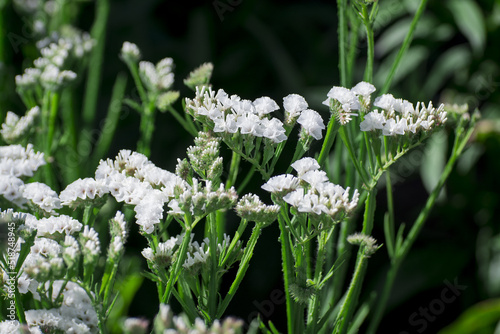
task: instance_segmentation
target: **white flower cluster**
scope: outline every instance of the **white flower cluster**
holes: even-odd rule
[[[98,181],[92,178],[88,178],[82,179],[79,178],[70,184],[63,190],[60,193],[59,197],[62,202],[64,206],[76,207],[87,204],[92,203],[94,199],[97,199],[102,197],[109,192],[109,190],[102,180]]]
[[[165,242],[158,244],[154,253],[150,247],[146,248],[142,251],[142,255],[148,260],[152,262],[155,265],[161,267],[169,267],[171,264],[175,253],[178,249],[184,237],[184,233],[175,237],[172,237]],[[191,273],[197,272],[201,267],[202,265],[206,263],[209,256],[209,246],[208,248],[209,241],[207,237],[200,245],[197,241],[193,241],[194,235],[192,233],[187,253],[187,258],[183,264],[183,268],[190,269]]]
[[[170,209],[169,214],[180,215],[182,216],[186,214],[194,216],[203,216],[210,212],[225,208],[229,208],[235,205],[237,200],[238,196],[234,187],[226,190],[223,183],[220,183],[218,189],[211,183],[213,182],[207,180],[204,187],[200,184],[196,178],[192,178],[192,186],[190,186],[182,193],[177,196],[168,203]]]
[[[280,210],[280,206],[276,205],[265,205],[260,199],[257,195],[251,194],[246,194],[241,198],[237,204],[235,209],[237,213],[240,217],[249,221],[252,221],[260,223],[269,224],[275,221]]]
[[[37,236],[54,237],[66,235],[71,235],[81,230],[83,225],[78,221],[69,216],[63,215],[57,216],[53,216],[46,218],[42,218],[38,220],[32,215],[28,214],[26,218],[26,225],[29,227],[37,230]]]
[[[136,44],[126,41],[125,41],[122,46],[121,52],[121,56],[125,61],[129,61],[136,62],[140,60],[141,56],[140,50]]]
[[[9,175],[17,177],[21,177],[26,176],[31,177],[33,174],[40,166],[45,165],[44,154],[41,152],[35,152],[32,144],[28,144],[25,149],[22,145],[18,145],[0,146],[0,175]]]
[[[301,96],[297,94],[290,94],[283,98],[283,106],[285,110],[285,124],[289,125],[293,125],[294,123],[300,115],[302,111],[306,110],[308,108],[308,104],[305,99]]]
[[[171,209],[169,213],[180,214],[204,215],[211,211],[232,206],[237,201],[237,195],[234,187],[226,191],[222,183],[217,189],[210,181],[206,181],[206,186],[202,187],[194,177],[191,185],[177,175],[157,167],[142,154],[122,149],[114,161],[110,159],[101,162],[96,171],[95,179],[103,184],[108,188],[110,193],[117,201],[135,205],[136,223],[140,225],[146,233],[152,233],[156,224],[163,218],[163,208],[166,202]]]
[[[223,158],[219,156],[220,139],[212,136],[205,132],[199,132],[197,137],[194,139],[195,145],[188,147],[186,152],[190,162],[190,167],[199,175],[204,178],[211,180],[218,180],[223,170]],[[178,170],[182,169],[182,160],[178,165]],[[185,174],[182,171],[180,175]]]
[[[95,43],[95,42],[87,32],[81,33],[74,32],[71,37],[63,37],[59,38],[55,41],[51,41],[51,38],[39,41],[37,45],[40,49],[42,57],[35,60],[35,65],[52,64],[59,68],[64,68],[67,60],[73,57],[79,59],[80,59],[91,51]],[[45,66],[35,66],[40,68]]]
[[[164,304],[160,304],[160,309],[155,321],[155,328],[159,328],[163,334],[234,334],[243,333],[244,321],[231,317],[226,318],[222,321],[216,319],[209,328],[202,319],[196,318],[193,324],[187,318],[180,316],[175,316],[172,311],[169,305]]]
[[[157,93],[167,91],[170,89],[174,82],[174,73],[172,72],[173,66],[173,58],[164,58],[157,63],[156,66],[152,63],[148,61],[141,61],[139,64],[139,74],[142,81],[148,90],[152,92]]]
[[[370,236],[360,233],[356,233],[347,237],[347,241],[352,244],[357,245],[363,246],[364,248],[364,256],[369,257],[377,251],[380,246],[376,245],[377,240]]]
[[[5,120],[0,131],[0,133],[5,142],[10,143],[14,143],[18,141],[24,137],[34,124],[36,118],[40,113],[40,109],[37,105],[26,112],[25,116],[20,117],[11,111],[7,112]]]
[[[297,172],[298,176],[297,178],[291,175],[282,175],[271,178],[267,183],[262,186],[263,189],[279,196],[283,196],[283,200],[295,208],[299,212],[312,214],[318,216],[326,215],[335,221],[341,220],[343,216],[350,213],[356,208],[359,198],[359,192],[355,190],[351,200],[349,198],[349,188],[345,189],[328,181],[328,177],[324,171],[319,170],[320,166],[314,158],[303,158],[294,162],[292,166]]]
[[[205,117],[209,119],[213,124],[213,131],[219,133],[224,133],[233,134],[238,132],[242,134],[248,134],[257,137],[262,137],[270,139],[273,143],[278,143],[287,139],[282,122],[276,118],[269,118],[267,115],[280,108],[275,101],[268,97],[261,97],[253,101],[241,99],[238,95],[229,96],[224,90],[219,89],[217,93],[207,86],[198,86],[196,89],[196,96],[193,100],[186,99],[186,107],[193,115],[197,119]]]
[[[91,300],[83,288],[76,283],[70,281],[65,284],[62,294],[63,298],[61,307],[47,310],[43,309],[39,310],[27,310],[25,314],[28,326],[32,332],[38,328],[52,328],[59,331],[73,334],[94,333],[98,333],[98,321],[97,314],[93,308]],[[51,299],[55,300],[59,293],[65,282],[61,280],[53,281]],[[48,288],[48,281],[45,286]]]
[[[119,202],[135,205],[137,223],[143,228],[146,233],[152,233],[155,224],[158,224],[163,217],[163,207],[170,199],[174,197],[174,189],[181,191],[190,186],[179,177],[172,173],[157,167],[142,154],[125,150],[121,150],[114,161],[110,159],[100,162],[95,174],[95,180],[103,186],[107,187],[111,195]]]
[[[340,124],[344,125],[348,123],[352,120],[351,116],[356,116],[359,114],[351,112],[361,109],[361,107],[368,108],[370,101],[370,95],[376,90],[374,86],[366,82],[360,82],[351,89],[335,86],[331,88],[327,95],[327,99],[322,103],[330,108]]]
[[[70,36],[66,37],[56,38],[56,41],[51,42],[52,38],[38,42],[42,56],[34,60],[34,68],[26,68],[24,74],[15,76],[16,84],[19,89],[23,90],[35,88],[40,83],[45,89],[52,90],[57,90],[61,87],[76,79],[76,73],[70,70],[65,69],[72,58],[80,59],[90,52],[95,43],[88,33],[82,33],[75,31],[71,31]]]
[[[23,190],[22,197],[27,200],[32,204],[49,214],[58,214],[53,210],[60,209],[62,206],[61,202],[56,192],[51,189],[50,187],[43,183],[34,182],[23,185]]]
[[[207,326],[203,320],[199,318],[196,318],[193,324],[190,320],[183,316],[175,316],[172,311],[169,305],[164,304],[160,304],[160,310],[155,320],[155,326],[162,334],[234,334],[243,333],[244,321],[231,317],[226,318],[222,321],[216,319],[211,326]]]
[[[28,144],[26,148],[20,145],[0,146],[0,195],[17,205],[22,206],[27,200],[23,198],[24,182],[19,178],[27,176],[31,177],[38,168],[45,164],[44,155],[40,152],[35,152],[32,144]]]
[[[61,278],[65,275],[64,261],[62,257],[62,246],[57,241],[46,238],[36,238],[32,247],[22,266],[24,274],[25,272],[29,278],[34,279],[39,282],[42,282],[52,278]]]
[[[320,140],[322,137],[322,131],[325,127],[323,120],[319,113],[310,109],[308,109],[301,112],[300,116],[298,118],[297,123],[302,124],[301,138],[305,139],[308,137],[312,137],[317,140]]]
[[[431,101],[427,106],[419,102],[415,108],[413,104],[406,100],[394,98],[391,94],[385,94],[374,100],[374,106],[382,109],[380,112],[376,110],[369,113],[364,116],[364,120],[360,124],[361,131],[369,131],[382,130],[382,134],[385,136],[404,135],[410,132],[414,134],[420,131],[430,131],[446,122],[447,118],[447,114],[444,110],[444,104],[441,104],[436,110],[433,106]]]
[[[80,235],[80,241],[82,245],[82,252],[84,256],[84,262],[90,264],[95,263],[99,256],[101,250],[100,246],[100,242],[98,234],[93,227],[85,226],[83,231]]]
[[[123,213],[117,210],[115,217],[110,220],[110,229],[111,239],[109,248],[108,253],[110,257],[114,259],[118,258],[118,256],[122,254],[124,250],[124,245],[128,237],[128,233],[127,222],[125,221],[125,217]]]

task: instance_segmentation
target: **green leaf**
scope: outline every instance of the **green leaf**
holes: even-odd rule
[[[433,135],[426,146],[420,170],[423,184],[427,191],[431,193],[435,187],[437,185],[446,164],[447,142],[446,132],[442,131]],[[444,193],[444,188],[440,195],[440,198]]]
[[[489,300],[483,301],[474,305],[468,309],[454,322],[439,332],[439,334],[464,334],[475,333],[480,334],[485,333],[493,333],[496,325],[500,318],[500,299],[491,299]]]
[[[476,2],[469,0],[454,0],[447,3],[458,27],[462,33],[469,41],[474,51],[482,53],[486,43],[486,37],[485,18],[479,6]]]

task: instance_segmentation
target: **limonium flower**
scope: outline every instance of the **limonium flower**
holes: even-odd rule
[[[345,189],[328,181],[325,171],[319,170],[319,165],[309,158],[302,158],[294,163],[294,169],[301,172],[300,179],[288,174],[274,177],[261,187],[268,192],[279,192],[284,190],[278,184],[284,184],[286,180],[294,180],[289,182],[294,184],[294,189],[289,189],[283,197],[283,200],[295,208],[298,212],[312,214],[314,218],[321,219],[324,217],[330,217],[334,222],[338,222],[355,209],[359,199],[359,193],[355,190],[351,200],[349,197],[349,188]]]
[[[283,104],[285,111],[285,124],[289,125],[293,125],[300,113],[308,108],[308,104],[305,99],[301,95],[295,94],[290,94],[283,98]]]
[[[347,237],[347,241],[352,244],[357,245],[363,246],[364,248],[364,256],[369,257],[377,251],[380,246],[376,245],[377,240],[370,236],[360,233],[356,233]]]
[[[261,188],[271,193],[281,196],[287,193],[296,189],[299,184],[299,179],[290,174],[283,174],[285,175],[280,175],[272,177],[263,185],[262,184]]]
[[[356,116],[359,114],[351,112],[362,109],[368,109],[370,105],[370,95],[375,91],[375,87],[371,84],[366,82],[360,82],[351,89],[343,87],[335,86],[331,88],[327,95],[327,99],[322,103],[329,107],[339,123],[343,126],[352,120],[352,116]]]
[[[261,97],[253,101],[242,99],[236,95],[229,96],[222,88],[216,94],[211,87],[202,86],[196,87],[196,95],[194,99],[186,99],[186,109],[197,119],[203,122],[210,124],[214,132],[219,133],[227,133],[231,134],[239,132],[242,134],[270,139],[274,143],[278,143],[286,140],[285,130],[281,121],[277,118],[269,117],[270,113],[278,109],[278,106],[275,101],[268,97]]]
[[[100,198],[109,192],[108,188],[102,180],[98,181],[92,178],[88,178],[82,179],[79,178],[71,183],[61,192],[59,197],[64,205],[72,207],[77,207],[81,205],[92,204],[94,199]]]
[[[22,197],[29,201],[31,203],[47,213],[52,214],[56,214],[54,210],[62,207],[61,201],[58,196],[56,192],[51,189],[50,187],[43,183],[35,182],[30,183],[26,184],[22,187]]]
[[[33,176],[33,174],[40,166],[45,165],[44,154],[41,152],[35,152],[32,144],[28,144],[25,149],[22,145],[18,145],[0,146],[0,175],[9,175],[17,177],[27,176],[29,177]]]
[[[8,111],[5,120],[0,131],[3,139],[8,143],[13,143],[17,142],[24,137],[33,125],[37,117],[40,113],[40,108],[36,106],[27,111],[25,115],[20,118],[15,113]]]
[[[315,138],[313,139],[320,140],[322,137],[322,131],[325,127],[322,117],[317,112],[313,110],[309,109],[302,111],[296,123],[302,124],[302,129],[307,137],[308,136]]]
[[[252,221],[260,223],[269,224],[275,221],[280,210],[280,207],[277,205],[265,205],[260,199],[257,195],[251,194],[246,194],[241,198],[237,204],[235,209],[237,213],[240,217],[249,221]]]
[[[414,134],[421,131],[430,131],[446,122],[447,118],[447,113],[444,109],[444,104],[441,104],[436,110],[431,101],[427,106],[419,102],[416,107],[408,101],[394,98],[391,94],[385,94],[374,100],[374,106],[381,108],[382,111],[375,110],[365,115],[363,120],[360,124],[361,131],[369,131],[382,130],[382,134],[385,136],[404,135],[410,133]]]
[[[213,63],[204,63],[190,73],[188,77],[184,80],[184,84],[190,88],[195,90],[197,86],[201,86],[206,85],[210,82],[210,79],[212,75],[213,69]]]
[[[174,80],[174,75],[172,71],[173,67],[173,58],[164,58],[157,63],[156,66],[152,63],[148,61],[143,61],[139,62],[139,74],[144,84],[150,91],[155,93],[167,91],[170,89],[173,84]]]
[[[62,332],[75,333],[96,333],[98,330],[98,317],[92,306],[92,302],[85,290],[75,283],[70,281],[65,283],[63,280],[55,280],[52,284],[52,295],[47,297],[54,301],[59,295],[61,289],[65,289],[60,293],[63,297],[62,304],[59,308],[55,308],[47,310],[27,310],[25,314],[27,323],[30,328],[51,328]],[[45,283],[47,290],[49,282]]]
[[[296,171],[299,178],[300,178],[307,172],[320,169],[320,166],[316,159],[308,157],[307,157],[300,159],[291,164],[291,167]]]
[[[77,220],[69,216],[63,215],[56,216],[52,216],[47,218],[42,218],[38,220],[32,215],[27,215],[26,220],[26,224],[27,226],[37,230],[37,236],[54,236],[71,235],[75,233],[80,231],[83,225]]]
[[[125,41],[122,46],[121,52],[121,56],[123,60],[127,61],[134,62],[134,63],[139,61],[141,57],[141,54],[139,49],[137,45],[133,43],[126,41]]]

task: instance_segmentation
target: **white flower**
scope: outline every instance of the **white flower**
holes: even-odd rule
[[[140,51],[137,45],[133,43],[126,41],[123,44],[121,51],[121,54],[124,59],[129,60],[136,62],[140,59],[141,56]]]
[[[25,149],[22,145],[18,145],[0,146],[0,175],[9,175],[17,177],[27,176],[31,177],[36,170],[41,166],[45,164],[44,155],[42,152],[35,152],[32,144],[28,144]]]
[[[356,95],[350,90],[344,87],[339,87],[335,86],[330,89],[327,95],[329,99],[326,100],[322,103],[330,107],[330,99],[333,99],[337,101],[341,104],[343,110],[348,113],[352,110],[357,110],[361,107],[358,99]]]
[[[298,160],[291,164],[291,167],[296,171],[299,178],[301,178],[305,173],[310,171],[317,170],[321,167],[320,166],[316,159],[309,157],[305,157],[303,158]]]
[[[297,187],[299,183],[299,179],[290,174],[285,174],[272,177],[263,185],[262,184],[261,188],[269,192],[274,193],[278,193],[284,191],[289,191],[293,190]]]
[[[22,195],[23,193],[23,188],[24,184],[22,180],[14,176],[6,175],[0,175],[0,194],[6,199],[14,203],[19,206],[22,206],[26,202]]]
[[[360,130],[363,131],[371,131],[377,129],[383,129],[384,125],[386,122],[383,112],[379,113],[377,109],[374,111],[369,113],[364,116],[364,120],[360,123]]]
[[[148,193],[139,203],[134,209],[136,213],[136,217],[137,219],[136,223],[141,226],[144,231],[149,234],[154,231],[154,225],[159,224],[161,219],[163,218],[163,207],[166,200],[164,194],[160,191],[155,189],[148,192]]]
[[[376,87],[371,84],[367,82],[361,81],[363,82],[360,82],[351,89],[351,92],[357,95],[360,95],[364,97],[369,97],[372,93],[376,91]]]
[[[302,127],[309,136],[311,136],[317,140],[320,140],[322,137],[322,131],[325,127],[322,117],[317,112],[313,110],[309,109],[302,111],[297,121]]]
[[[302,174],[301,179],[310,184],[312,188],[319,189],[321,189],[322,185],[326,182],[328,182],[328,178],[325,171],[320,170],[310,170],[303,175]]]
[[[235,133],[238,131],[238,126],[236,122],[235,115],[233,114],[228,114],[225,118],[225,119],[222,117],[213,119],[214,123],[214,132],[218,132]]]
[[[394,110],[394,108],[397,104],[397,100],[394,98],[392,94],[385,94],[376,98],[374,102],[374,106],[375,106],[388,111]]]
[[[23,190],[23,197],[39,207],[43,210],[49,213],[55,213],[53,209],[59,209],[62,207],[61,202],[55,191],[54,191],[48,186],[42,183],[37,182],[33,182],[28,184],[24,185]]]
[[[262,132],[263,137],[270,139],[275,143],[279,143],[287,139],[285,134],[286,130],[285,130],[281,121],[276,118],[269,119],[265,118],[260,121],[260,125],[263,129],[263,134]]]
[[[407,119],[403,118],[397,121],[395,119],[391,118],[392,119],[388,119],[383,128],[383,135],[386,136],[392,136],[396,134],[403,135],[404,135],[408,128],[407,125]]]
[[[32,216],[28,216],[29,219],[26,220],[26,225],[37,230],[37,236],[44,236],[53,235],[58,233],[61,234],[70,235],[81,230],[82,226],[80,222],[76,220],[71,217],[64,215],[54,216],[46,218],[42,218],[39,220],[33,219]]]
[[[97,181],[93,178],[89,178],[81,179],[79,178],[67,186],[60,194],[60,198],[64,205],[71,206],[75,206],[79,205],[83,201],[92,200],[96,198],[100,198],[109,192],[103,181]]]
[[[283,98],[283,105],[285,110],[286,120],[286,124],[291,124],[300,114],[304,110],[308,108],[308,105],[305,99],[301,96],[297,94],[291,94]]]
[[[40,113],[40,109],[37,105],[26,112],[26,115],[20,118],[14,113],[9,111],[6,116],[5,121],[2,125],[0,132],[4,140],[9,143],[17,141],[21,138],[28,132],[30,127],[33,125],[36,118]]]
[[[263,116],[272,112],[279,109],[279,107],[277,103],[272,99],[266,96],[258,98],[254,100],[253,105],[259,117],[263,117]]]

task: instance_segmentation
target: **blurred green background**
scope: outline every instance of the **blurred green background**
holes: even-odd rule
[[[448,326],[448,333],[493,333],[500,316],[500,112],[500,1],[443,0],[430,1],[415,34],[415,38],[399,70],[390,92],[394,95],[411,101],[468,103],[471,109],[480,108],[482,119],[470,147],[453,173],[440,200],[401,270],[379,333],[434,333]],[[336,1],[261,1],[239,0],[193,1],[123,0],[111,2],[98,115],[104,117],[117,73],[128,71],[118,56],[123,41],[135,42],[142,51],[143,59],[155,62],[167,56],[175,60],[176,89],[181,90],[181,97],[194,94],[181,84],[189,72],[202,63],[209,61],[214,64],[213,86],[249,99],[267,95],[282,105],[282,98],[292,92],[304,95],[312,108],[327,118],[327,108],[321,104],[331,86],[339,85]],[[275,289],[282,289],[278,228],[268,228],[260,240],[248,274],[227,314],[240,316],[246,321],[258,311],[284,331],[284,304],[266,304]],[[394,167],[396,222],[412,222],[425,202],[428,189],[440,168],[450,143],[444,139],[433,141]],[[409,26],[419,1],[380,0],[380,11],[375,27],[376,50],[374,84],[381,87]],[[177,157],[183,157],[192,140],[169,114],[158,114],[151,158],[160,167],[173,171]],[[22,72],[36,56],[33,46],[27,42],[18,53],[11,49],[12,64],[3,66],[1,73],[6,83],[0,92],[1,107],[6,110],[25,111],[13,88],[14,75]],[[113,156],[122,148],[135,149],[138,133],[139,115],[124,106],[118,132],[109,155]],[[130,315],[153,317],[157,303],[154,287],[145,281],[130,308]],[[365,282],[365,292],[382,287],[388,262],[387,251],[383,248],[373,256]],[[77,25],[82,29],[89,31],[94,17],[94,2],[81,2]],[[451,303],[440,303],[447,281],[467,287]],[[8,25],[15,34],[23,35],[23,16],[6,6]],[[384,192],[380,192],[374,236],[383,241]],[[361,36],[353,84],[362,79],[366,46]],[[145,245],[137,234],[129,242],[139,250]],[[256,178],[248,192],[258,192],[260,180]],[[427,318],[419,312],[429,307],[436,312]],[[127,97],[136,98],[130,81]],[[485,328],[472,327],[477,321]]]

